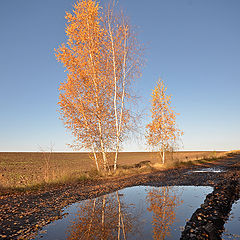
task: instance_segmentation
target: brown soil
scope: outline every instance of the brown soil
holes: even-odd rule
[[[223,159],[219,159],[213,162],[198,166],[185,167],[143,174],[134,175],[125,177],[118,177],[106,179],[90,180],[82,181],[78,183],[63,185],[58,185],[49,189],[43,190],[36,192],[27,192],[20,194],[15,194],[0,196],[0,238],[5,239],[19,239],[20,236],[24,237],[37,230],[48,223],[57,219],[62,218],[62,214],[61,209],[71,203],[85,199],[92,198],[127,187],[139,185],[151,185],[155,186],[178,185],[190,185],[213,186],[217,184],[222,180],[228,178],[232,172],[239,172],[240,168],[239,164],[240,160],[240,155],[233,156],[230,156]],[[219,168],[227,172],[210,173],[190,172],[190,170],[199,169],[204,167],[212,167]]]

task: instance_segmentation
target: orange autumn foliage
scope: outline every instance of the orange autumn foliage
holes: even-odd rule
[[[167,87],[166,87],[161,79],[159,79],[156,86],[152,92],[151,109],[151,117],[152,119],[150,123],[146,125],[147,130],[147,134],[146,138],[148,145],[152,147],[155,150],[162,152],[171,150],[174,146],[179,137],[184,133],[178,129],[176,123],[176,114],[170,105],[171,105],[171,96],[166,94]],[[163,162],[164,164],[164,157],[162,157]]]
[[[158,240],[162,240],[166,238],[166,237],[170,235],[171,226],[174,222],[176,218],[176,209],[181,203],[181,202],[175,193],[173,193],[171,187],[159,187],[161,188],[156,188],[149,191],[147,197],[147,201],[148,201],[150,205],[147,210],[153,213],[152,221],[153,233],[153,239]]]
[[[137,219],[135,219],[133,215],[128,212],[128,206],[124,204],[122,200],[120,195],[116,192],[111,194],[107,196],[106,195],[95,199],[86,200],[84,204],[80,204],[78,207],[78,211],[75,215],[75,219],[71,221],[71,225],[68,227],[67,234],[67,240],[74,240],[85,239],[89,240],[100,239],[107,239],[111,240],[118,239],[127,239],[126,235],[134,231],[134,225]]]
[[[128,132],[131,119],[131,112],[126,104],[131,98],[130,90],[132,80],[138,76],[139,71],[141,64],[140,54],[141,50],[132,31],[123,14],[118,16],[114,14],[113,6],[109,5],[105,12],[95,0],[78,0],[74,6],[73,13],[66,13],[66,18],[68,23],[66,29],[67,43],[60,46],[56,51],[57,60],[63,63],[67,73],[67,80],[61,84],[60,88],[59,103],[61,117],[67,129],[69,129],[74,136],[75,140],[73,147],[90,151],[98,170],[109,170],[111,165],[117,166],[118,152],[124,138]],[[109,152],[115,152],[114,156]]]

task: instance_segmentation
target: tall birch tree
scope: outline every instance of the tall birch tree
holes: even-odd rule
[[[67,25],[66,27],[67,43],[60,46],[56,51],[56,56],[58,60],[64,64],[67,72],[67,78],[65,82],[61,83],[59,101],[60,111],[61,117],[67,129],[69,129],[75,138],[74,146],[78,149],[89,150],[98,170],[110,170],[110,165],[114,165],[114,170],[116,170],[119,150],[124,139],[127,135],[131,125],[132,113],[129,103],[133,97],[131,90],[133,80],[139,76],[142,64],[142,47],[138,42],[135,34],[123,13],[119,11],[115,13],[116,7],[114,3],[110,4],[104,9],[95,0],[80,0],[75,3],[73,13],[66,13]],[[114,157],[110,153],[114,151]]]
[[[147,132],[146,139],[149,146],[154,150],[158,151],[162,160],[163,165],[165,162],[165,152],[172,149],[178,139],[183,133],[176,125],[176,115],[177,115],[171,106],[171,95],[166,94],[167,87],[165,86],[163,81],[160,78],[157,83],[155,88],[153,89],[151,97],[152,97],[151,102],[151,121],[146,127]]]

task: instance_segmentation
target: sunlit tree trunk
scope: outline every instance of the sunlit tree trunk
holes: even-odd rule
[[[119,91],[118,86],[117,72],[116,67],[116,63],[115,48],[114,43],[115,45],[113,34],[112,24],[113,18],[113,11],[108,5],[107,22],[108,32],[111,44],[111,55],[113,71],[114,93],[113,100],[115,119],[116,137],[116,147],[115,152],[114,167],[114,171],[115,171],[117,166],[117,162],[119,147],[120,128],[119,121],[117,102],[117,95]]]
[[[107,161],[105,149],[103,141],[102,127],[102,123],[100,119],[101,119],[99,115],[98,117],[98,126],[100,138],[101,150],[103,158],[104,169],[106,172],[107,168]],[[89,49],[91,62],[93,71],[94,78],[93,76],[93,81],[95,89],[94,88],[95,96],[95,100],[97,108],[97,111],[100,111],[99,102],[99,98],[97,94],[97,90],[98,91],[96,79],[97,79],[96,74],[94,62],[91,51],[91,49]],[[88,22],[88,29],[89,35],[90,35],[89,24]],[[92,45],[94,44],[92,39],[91,36],[90,37]]]
[[[123,60],[123,73],[122,88],[121,105],[120,112],[119,123],[119,127],[117,123],[116,125],[116,129],[118,126],[117,137],[116,146],[116,150],[114,162],[114,171],[116,171],[117,167],[118,156],[120,141],[120,136],[122,129],[123,112],[124,106],[125,93],[126,75],[126,64],[127,48],[126,50],[127,42],[127,33],[125,29],[124,43],[124,47],[123,52],[124,55]]]
[[[91,147],[93,155],[94,155],[94,159],[98,173],[100,171],[97,157],[95,147],[94,149],[94,145],[93,140],[91,140],[92,144],[91,142]],[[90,128],[87,121],[85,111],[83,107],[82,99],[81,98],[80,93],[78,99],[79,99],[82,110],[83,117],[85,122],[85,125],[88,130],[90,130]]]
[[[128,121],[125,115],[124,117],[125,105],[126,85],[127,77],[127,73],[130,73],[136,71],[136,66],[138,65],[139,57],[140,52],[136,51],[136,59],[131,59],[129,68],[127,72],[127,58],[129,61],[128,52],[132,50],[128,45],[128,41],[131,37],[129,33],[129,26],[125,19],[125,17],[122,12],[120,17],[116,18],[113,13],[113,9],[109,4],[106,19],[106,24],[107,32],[109,36],[111,52],[110,55],[112,74],[113,72],[113,86],[114,90],[113,97],[113,105],[115,118],[115,122],[116,140],[114,150],[115,150],[114,165],[114,172],[117,167],[118,155],[120,147],[123,130],[123,125]],[[119,46],[119,41],[121,43]]]
[[[100,171],[98,161],[95,150],[93,144],[92,145],[92,153],[93,153],[96,166],[98,173]]]

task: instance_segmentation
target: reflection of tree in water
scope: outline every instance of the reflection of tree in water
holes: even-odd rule
[[[128,234],[134,229],[133,224],[133,218],[128,212],[128,207],[122,203],[120,195],[116,191],[116,193],[105,196],[100,197],[96,199],[86,201],[84,204],[80,205],[78,211],[74,220],[71,225],[68,229],[68,240],[78,239],[76,240],[85,239],[89,239],[87,240],[96,239],[126,239]]]
[[[148,207],[148,211],[152,211],[153,213],[153,218],[152,222],[153,230],[153,239],[159,240],[160,239],[165,239],[165,237],[170,235],[170,228],[172,224],[176,218],[175,208],[180,205],[180,201],[177,195],[173,191],[171,187],[161,187],[159,188],[154,188],[149,191],[147,197],[147,201],[149,202],[150,206]]]

